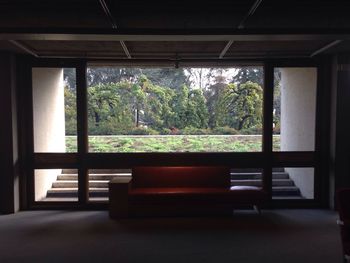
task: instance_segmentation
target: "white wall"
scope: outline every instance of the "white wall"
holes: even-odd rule
[[[315,148],[315,129],[317,82],[317,72],[316,68],[281,68],[281,151],[313,151]],[[303,196],[307,198],[313,198],[314,174],[312,168],[301,168],[295,169],[289,168],[288,171],[295,183],[300,189]]]
[[[64,90],[63,69],[55,68],[33,68],[32,72],[33,96],[34,133],[34,146],[35,152],[65,152],[65,125],[64,102]],[[53,169],[51,170],[37,170],[35,174],[35,199],[39,200],[46,196],[47,189],[51,188],[52,182],[56,180],[57,176],[61,170]]]
[[[314,168],[287,168],[285,169],[287,173],[289,173],[290,176],[293,180],[296,186],[298,186],[303,197],[309,199],[313,199],[314,197]]]

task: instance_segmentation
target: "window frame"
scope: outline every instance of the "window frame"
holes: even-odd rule
[[[322,84],[321,74],[325,71],[325,62],[313,59],[284,59],[262,60],[232,61],[224,61],[225,65],[263,66],[264,76],[263,99],[263,117],[262,152],[201,153],[88,153],[87,89],[86,70],[89,63],[96,63],[82,59],[41,59],[37,58],[26,60],[26,66],[21,69],[26,71],[27,80],[22,91],[22,98],[25,102],[24,109],[20,113],[26,120],[22,136],[26,146],[22,148],[25,153],[25,175],[23,191],[26,197],[26,206],[30,209],[53,209],[72,208],[95,209],[107,209],[108,204],[89,202],[88,194],[88,169],[128,168],[141,165],[187,166],[210,165],[225,165],[237,168],[263,168],[263,188],[270,194],[270,200],[266,203],[267,207],[318,207],[325,204],[327,192],[327,180],[325,169],[327,155],[323,152],[328,146],[324,139],[327,135],[327,118],[322,119],[320,115],[325,109],[321,107],[327,96],[328,88],[326,84]],[[32,88],[31,69],[36,67],[54,67],[61,68],[68,67],[76,69],[77,105],[77,130],[78,149],[77,153],[34,153],[33,115]],[[316,125],[315,138],[315,151],[301,152],[273,152],[272,145],[273,94],[274,86],[274,69],[283,67],[317,67]],[[34,169],[68,168],[78,169],[78,202],[48,202],[34,201]],[[272,167],[314,167],[314,199],[304,200],[275,200],[271,199],[272,189]],[[205,66],[205,60],[198,64]],[[219,60],[215,65],[220,66]]]

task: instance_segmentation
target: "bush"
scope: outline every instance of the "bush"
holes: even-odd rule
[[[131,128],[128,124],[122,125],[118,123],[116,123],[104,121],[99,124],[99,126],[95,126],[95,124],[91,122],[89,122],[89,135],[113,135],[128,134],[128,132]]]
[[[208,129],[202,129],[191,127],[185,127],[185,128],[181,130],[181,134],[186,135],[206,135],[210,134],[210,130]]]
[[[151,128],[137,127],[135,128],[133,128],[130,132],[129,130],[128,135],[158,135],[159,133],[159,132]]]
[[[172,133],[173,132],[169,129],[167,128],[163,128],[160,130],[160,134],[163,135],[171,135]]]
[[[240,132],[240,134],[247,135],[258,135],[262,134],[262,126],[258,125],[257,126],[249,127],[251,128],[242,129]]]
[[[212,130],[212,133],[218,135],[237,135],[238,133],[239,132],[235,129],[227,126],[222,126],[224,127],[217,127]]]

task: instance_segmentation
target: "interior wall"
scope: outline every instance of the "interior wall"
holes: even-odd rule
[[[316,100],[317,92],[317,68],[281,68],[281,151],[314,151],[315,149]],[[293,179],[296,185],[300,190],[302,195],[307,198],[313,198],[314,178],[314,173],[305,168],[305,170],[295,169],[288,169],[290,177]]]
[[[65,126],[64,103],[64,89],[63,68],[33,68],[32,73],[33,97],[34,134],[34,148],[35,152],[65,152]],[[35,199],[40,200],[46,196],[47,190],[51,188],[52,183],[56,180],[57,176],[60,172],[60,170],[55,169],[51,170],[40,170],[35,173]]]
[[[349,138],[350,124],[350,53],[343,53],[336,55],[333,75],[332,96],[331,100],[332,104],[331,125],[331,150],[330,171],[333,178],[332,182],[335,190],[346,187],[350,187],[350,153],[349,155],[350,142]],[[335,196],[331,196],[332,199]]]

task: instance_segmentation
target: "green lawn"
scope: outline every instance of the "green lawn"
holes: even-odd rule
[[[140,136],[89,136],[89,151],[92,152],[257,152],[262,150],[262,136],[258,135],[175,135],[165,136],[155,135],[157,136],[151,135]],[[67,152],[76,152],[77,150],[76,136],[66,136],[66,142]],[[280,136],[274,136],[273,139],[274,150],[279,150],[280,146]]]

